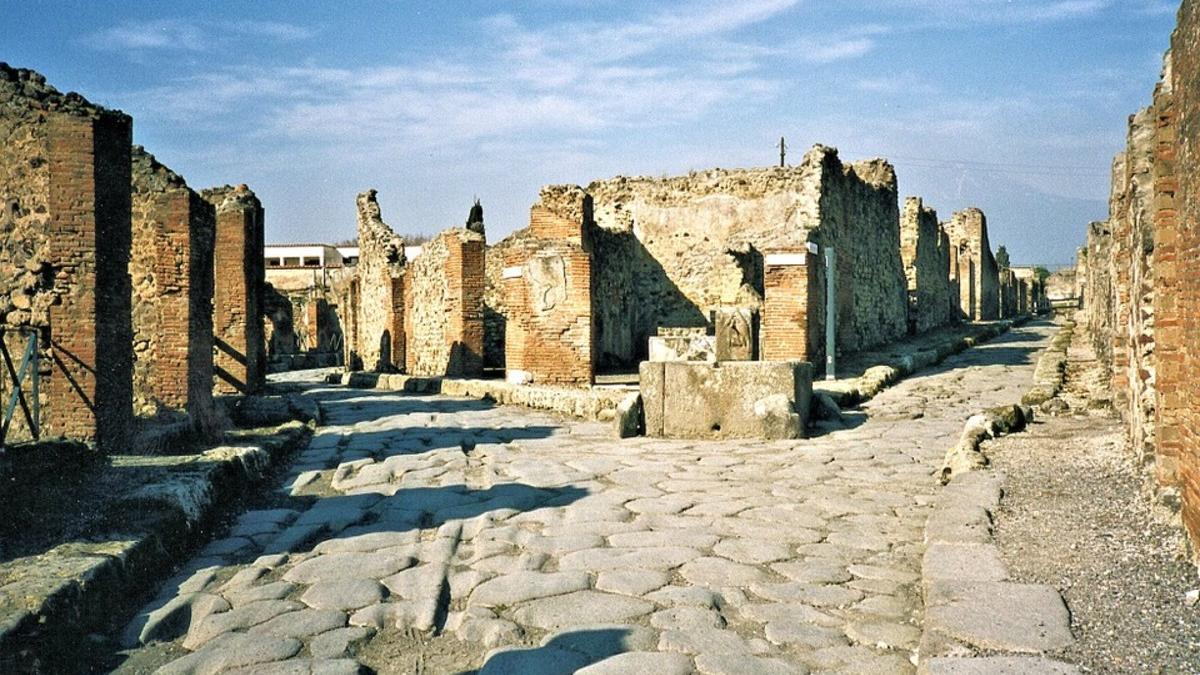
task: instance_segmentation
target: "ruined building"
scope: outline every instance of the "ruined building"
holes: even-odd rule
[[[265,384],[266,360],[263,321],[264,266],[262,253],[264,246],[264,210],[257,197],[246,185],[208,188],[200,193],[216,210],[216,241],[214,251],[213,328],[214,333],[216,390],[221,393],[254,393]]]
[[[345,293],[343,320],[346,338],[346,364],[379,372],[396,372],[432,376],[477,376],[482,374],[484,344],[483,311],[485,256],[481,208],[469,228],[454,228],[441,233],[422,248],[420,256],[410,262],[406,255],[403,240],[383,221],[374,189],[357,195],[359,258]]]
[[[1197,191],[1200,159],[1193,141],[1200,136],[1200,95],[1194,83],[1200,75],[1200,11],[1195,2],[1184,1],[1151,105],[1130,118],[1126,150],[1114,160],[1109,219],[1088,225],[1086,253],[1079,258],[1086,319],[1099,360],[1108,367],[1114,407],[1129,426],[1129,443],[1161,505],[1177,509],[1193,543],[1200,546],[1200,340],[1200,280],[1195,261],[1200,259],[1200,198]]]
[[[976,208],[970,208],[953,214],[952,220],[943,225],[950,239],[951,258],[957,271],[960,295],[959,306],[963,316],[970,320],[996,320],[1000,314],[1000,287],[999,270],[988,240],[987,220],[982,211]]]
[[[922,333],[959,318],[955,303],[958,292],[955,273],[950,266],[950,242],[948,234],[939,225],[936,211],[925,206],[920,198],[910,197],[906,199],[901,219],[901,254],[907,282],[910,333]]]
[[[132,150],[132,252],[129,269],[132,285],[134,411],[139,415],[176,420],[183,413],[186,421],[202,431],[211,431],[217,424],[213,398],[213,253],[216,231],[216,209],[188,187],[182,178],[158,162],[139,145]]]
[[[0,64],[0,201],[0,328],[9,354],[21,357],[28,331],[37,332],[42,376],[40,433],[92,441],[105,452],[124,448],[129,438],[133,411],[132,369],[133,351],[130,305],[132,294],[128,273],[131,239],[131,120],[127,115],[95,106],[77,94],[60,94],[36,73]],[[29,438],[32,432],[18,414],[12,432],[12,439]],[[0,394],[8,394],[14,384],[7,373],[0,377]]]

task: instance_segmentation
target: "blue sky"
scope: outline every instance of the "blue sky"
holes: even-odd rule
[[[572,0],[399,2],[0,2],[0,60],[42,72],[55,86],[134,115],[134,138],[197,187],[247,182],[265,202],[268,241],[330,241],[353,236],[355,193],[377,187],[386,220],[401,232],[430,232],[462,223],[474,197],[482,199],[491,240],[523,226],[541,184],[580,183],[619,174],[678,174],[695,168],[772,165],[779,136],[786,135],[794,160],[815,142],[839,147],[844,160],[884,156],[897,166],[901,195],[920,195],[946,220],[953,211],[975,204],[988,214],[993,247],[1006,243],[1016,264],[1071,262],[1087,221],[1105,217],[1111,156],[1123,148],[1127,116],[1149,101],[1179,2],[1156,0],[680,0],[644,3]]]

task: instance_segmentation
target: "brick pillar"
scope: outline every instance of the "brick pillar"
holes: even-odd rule
[[[1160,93],[1157,106],[1153,172],[1154,268],[1154,330],[1156,369],[1156,417],[1157,448],[1155,466],[1156,478],[1160,485],[1173,486],[1179,483],[1179,467],[1184,431],[1181,414],[1185,401],[1184,390],[1189,380],[1194,381],[1184,369],[1185,346],[1189,337],[1184,328],[1183,276],[1195,274],[1180,255],[1178,193],[1176,115],[1171,94]]]
[[[450,320],[447,330],[446,341],[451,347],[451,355],[446,374],[469,377],[483,375],[483,298],[486,281],[484,241],[480,239],[466,239],[455,236],[450,242],[447,266],[448,308],[450,312]]]
[[[215,204],[217,211],[216,243],[214,251],[214,293],[213,308],[215,390],[219,393],[254,393],[265,383],[265,339],[262,308],[265,277],[263,258],[263,210],[258,200],[247,187],[205,190],[205,197]]]
[[[510,380],[554,384],[590,384],[594,377],[595,345],[591,287],[591,255],[584,232],[591,207],[590,197],[577,188],[568,197],[566,207],[556,211],[536,204],[531,210],[530,243],[527,248],[510,251],[503,274],[506,306],[511,310],[505,338],[506,369]]]
[[[51,372],[45,387],[44,425],[48,434],[93,441],[103,453],[126,449],[132,423],[132,337],[130,313],[131,290],[128,273],[131,232],[130,181],[131,120],[123,115],[104,115],[93,118],[57,114],[50,117],[48,127],[50,257],[59,270],[56,286],[64,289],[60,305],[50,309]]]
[[[799,360],[822,364],[824,359],[824,308],[823,267],[817,257],[803,248],[764,252],[764,297],[760,328],[762,345],[761,351],[763,360]]]

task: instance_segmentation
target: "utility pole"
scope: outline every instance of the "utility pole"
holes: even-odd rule
[[[785,167],[786,147],[787,149],[786,143],[784,137],[781,136],[778,146],[780,151],[780,168]]]

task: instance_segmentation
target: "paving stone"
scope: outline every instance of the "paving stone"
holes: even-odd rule
[[[691,583],[712,588],[719,588],[729,586],[747,586],[763,582],[769,577],[758,568],[715,557],[696,558],[680,567],[680,574]]]
[[[284,600],[267,600],[251,603],[223,612],[209,615],[202,621],[191,626],[183,643],[184,648],[194,650],[221,634],[236,630],[243,630],[267,621],[287,612],[291,612],[304,608],[300,603]]]
[[[658,547],[666,546],[679,547],[686,547],[696,549],[707,549],[713,546],[719,539],[717,535],[704,531],[692,529],[670,529],[668,530],[627,532],[610,535],[608,539],[611,546],[619,548]]]
[[[745,604],[739,607],[738,611],[744,618],[761,623],[784,621],[798,621],[826,627],[835,627],[840,626],[844,623],[842,619],[807,605],[795,603],[780,603]]]
[[[591,663],[623,652],[653,650],[659,641],[657,632],[641,626],[622,624],[597,624],[574,627],[569,630],[548,635],[541,641],[541,646],[568,650],[583,654]]]
[[[488,654],[482,668],[478,671],[478,675],[562,675],[575,672],[588,664],[587,658],[579,653],[566,650],[544,647],[533,649],[524,649],[509,647],[494,650]]]
[[[481,644],[486,648],[493,648],[506,644],[511,644],[518,641],[523,637],[524,633],[520,626],[510,621],[494,618],[467,618],[462,621],[455,631],[459,639],[468,642]]]
[[[130,647],[155,641],[168,641],[184,635],[191,625],[199,624],[209,615],[231,609],[230,603],[222,597],[207,593],[186,593],[169,599],[160,606],[150,611],[144,616],[134,620],[126,630],[122,643]]]
[[[304,638],[347,626],[347,615],[340,611],[324,609],[303,609],[293,612],[289,612],[270,620],[252,627],[249,632],[277,635],[285,637]]]
[[[815,649],[848,643],[847,637],[840,629],[817,625],[802,620],[792,619],[779,619],[767,623],[765,627],[765,634],[767,639],[774,644]]]
[[[584,590],[590,586],[589,576],[583,571],[568,571],[548,573],[528,571],[521,571],[491,579],[479,585],[470,596],[468,604],[486,607],[510,606],[536,599]]]
[[[361,665],[353,659],[313,659],[303,658],[268,664],[261,664],[225,671],[226,675],[357,675],[363,671]]]
[[[318,658],[337,658],[347,655],[351,645],[368,639],[375,634],[375,629],[363,626],[352,626],[332,630],[315,636],[308,644],[311,655]]]
[[[633,596],[643,596],[664,586],[670,582],[670,576],[665,572],[656,570],[638,569],[623,569],[600,572],[597,577],[595,586],[598,590]]]
[[[749,656],[723,653],[707,653],[698,655],[695,660],[697,671],[705,675],[804,675],[809,671],[802,666],[785,661],[781,659]]]
[[[751,586],[750,591],[766,599],[778,602],[796,602],[821,607],[836,607],[847,606],[860,600],[865,596],[862,592],[841,586],[831,585],[817,585],[794,582],[773,584],[756,584]]]
[[[713,628],[687,631],[673,630],[666,630],[662,632],[658,646],[658,651],[691,654],[712,653],[735,654],[742,655],[752,653],[752,648],[741,636],[730,630]]]
[[[844,564],[818,558],[801,561],[776,563],[770,566],[772,570],[796,582],[815,584],[835,584],[850,581],[853,577]]]
[[[396,531],[372,531],[356,532],[356,528],[348,528],[337,538],[324,540],[313,547],[313,552],[318,553],[353,552],[372,552],[382,549],[416,544],[420,537],[420,532],[416,530]]]
[[[926,629],[984,649],[1015,652],[1038,653],[1068,646],[1074,642],[1069,627],[1069,614],[1058,592],[1049,586],[1000,582],[987,582],[963,584],[940,582],[930,586],[925,617]]]
[[[865,675],[901,675],[915,672],[915,668],[909,660],[907,654],[895,653],[881,654],[867,647],[859,645],[828,647],[800,654],[799,658],[805,662],[810,668],[824,672],[839,673],[861,673]]]
[[[663,546],[655,548],[651,547],[637,548],[597,548],[574,552],[563,556],[559,561],[559,568],[564,570],[573,569],[596,571],[627,569],[647,569],[668,570],[701,556],[700,552],[692,548]]]
[[[379,630],[401,626],[409,626],[416,620],[418,611],[415,604],[410,601],[392,601],[367,606],[353,613],[349,618],[348,623],[353,626],[363,626]]]
[[[910,599],[880,595],[873,595],[849,607],[849,611],[855,614],[865,614],[892,619],[908,619],[919,605]]]
[[[849,623],[846,628],[846,635],[856,643],[863,644],[882,649],[913,649],[921,638],[921,631],[914,626],[902,623],[873,621],[869,622],[854,621]]]
[[[379,551],[370,553],[349,552],[343,553],[327,553],[310,558],[296,565],[284,573],[284,579],[299,583],[312,584],[322,581],[348,577],[381,579],[413,565],[416,561],[410,556]]]
[[[235,607],[240,607],[255,602],[267,600],[281,600],[289,597],[297,585],[283,581],[278,581],[258,586],[239,587],[223,592],[224,597]]]
[[[612,656],[576,671],[577,675],[689,675],[694,672],[692,659],[684,654],[649,652],[628,652]]]
[[[965,543],[939,543],[930,544],[927,548],[922,563],[922,574],[927,583],[938,580],[948,580],[969,582],[976,581],[1005,581],[1008,577],[1007,570],[1001,558],[998,547],[993,544]]]
[[[517,609],[513,614],[517,623],[550,630],[597,623],[616,623],[647,614],[653,610],[653,605],[648,602],[632,598],[593,591],[580,591],[570,594],[531,601]]]
[[[530,552],[548,554],[558,556],[581,550],[604,547],[604,538],[596,534],[578,534],[576,535],[565,535],[554,537],[536,536],[530,538],[521,545]]]
[[[156,672],[165,675],[212,675],[236,668],[278,661],[292,657],[300,651],[303,645],[300,641],[292,638],[234,633],[217,636],[201,649],[167,664]]]
[[[351,578],[342,578],[317,582],[309,587],[299,599],[312,608],[336,610],[351,610],[382,602],[387,594],[387,589],[375,579]]]
[[[923,660],[919,671],[923,675],[1075,675],[1082,672],[1077,666],[1038,656],[990,656],[988,657],[936,657]]]
[[[653,627],[664,630],[679,630],[686,631],[701,628],[724,628],[726,624],[720,613],[713,609],[683,606],[667,609],[656,612],[650,618],[650,623]]]
[[[863,564],[853,564],[848,567],[850,573],[857,577],[869,579],[881,579],[895,581],[901,583],[915,583],[922,575],[910,570],[893,567]]]
[[[644,598],[663,605],[674,606],[693,606],[710,608],[717,606],[718,596],[710,590],[694,586],[676,586],[672,585],[647,594]]]
[[[713,547],[713,553],[736,562],[756,565],[784,559],[790,557],[790,550],[786,545],[770,541],[758,539],[724,539]]]

